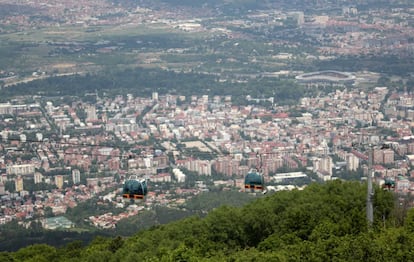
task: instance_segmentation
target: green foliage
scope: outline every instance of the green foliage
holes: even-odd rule
[[[58,256],[57,251],[54,247],[49,246],[45,244],[36,244],[38,245],[34,245],[23,248],[18,251],[14,254],[14,259],[17,261],[25,261],[30,262],[28,261],[37,262],[44,262],[55,261]]]
[[[202,193],[192,198],[185,203],[183,207],[186,209],[199,213],[204,213],[224,205],[232,206],[236,207],[240,207],[253,200],[254,199],[251,195],[245,194],[240,194],[240,192],[230,191],[220,191],[216,192],[208,192]]]
[[[121,220],[114,231],[117,235],[126,236],[130,236],[137,232],[142,230],[147,229],[153,226],[165,224],[185,218],[193,215],[193,212],[189,210],[183,210],[161,206],[157,206],[152,210],[148,211],[146,210],[141,212],[137,215]]]
[[[81,256],[82,260],[89,261],[99,262],[104,261],[109,261],[110,258],[112,254],[110,247],[111,240],[100,237],[98,237],[84,250],[83,251]]]
[[[116,233],[123,236],[130,236],[133,232],[137,232],[142,230],[144,229],[148,229],[149,227],[157,225],[156,220],[156,216],[155,212],[148,211],[144,211],[136,215],[119,221],[115,230]]]
[[[175,93],[187,96],[203,93],[211,96],[218,95],[232,95],[234,102],[245,103],[245,95],[251,95],[252,97],[265,98],[273,97],[277,98],[277,103],[294,103],[305,94],[305,90],[292,80],[280,79],[272,79],[262,78],[249,80],[248,83],[222,83],[217,80],[217,76],[197,73],[179,73],[157,69],[152,69],[134,68],[136,69],[118,70],[114,70],[97,74],[89,74],[84,76],[78,75],[59,77],[52,77],[15,85],[14,88],[0,89],[0,97],[12,97],[18,95],[28,95],[27,90],[30,90],[32,95],[48,93],[51,96],[70,96],[74,94],[81,96],[97,90],[101,93],[104,92],[110,95],[125,95],[129,93],[135,96],[150,96],[155,89],[159,94]],[[81,119],[85,118],[84,110],[77,108],[77,114]]]
[[[42,182],[35,184],[33,179],[24,179],[23,184],[24,182],[24,189],[30,192],[32,192],[44,190],[52,190],[57,188],[56,185],[52,185],[44,182]]]
[[[8,252],[0,252],[0,261],[7,262],[13,262],[14,260],[12,254]]]
[[[369,69],[369,71],[385,73],[391,75],[406,76],[409,71],[407,71],[407,68],[412,68],[413,64],[413,59],[409,57],[399,57],[392,55],[384,55],[380,56],[345,56],[339,57],[333,60],[327,61],[320,61],[315,64],[316,68],[323,69],[335,70],[344,71],[350,71],[354,72],[361,71]],[[381,84],[392,84],[388,79],[384,77],[378,82]]]
[[[0,250],[15,251],[19,250],[21,248],[36,244],[47,244],[56,247],[64,247],[63,250],[74,250],[75,248],[71,243],[75,241],[80,242],[74,245],[79,249],[74,253],[79,253],[82,247],[82,243],[88,243],[98,235],[108,235],[110,234],[100,231],[81,232],[73,231],[55,231],[43,229],[38,222],[31,222],[30,228],[23,227],[17,224],[15,221],[0,226]],[[74,257],[73,253],[70,257]],[[0,261],[4,261],[1,258]]]
[[[405,226],[408,232],[413,233],[414,233],[414,209],[410,209],[412,210],[409,210],[407,216]]]
[[[356,182],[344,182],[337,180],[324,185],[312,184],[302,191],[279,192],[250,202],[242,208],[223,206],[212,211],[204,218],[194,216],[170,224],[156,226],[127,238],[117,237],[112,239],[99,237],[84,249],[80,242],[74,242],[59,250],[43,245],[21,249],[14,253],[0,253],[5,260],[34,261],[60,260],[65,261],[215,261],[414,261],[413,211],[409,210],[405,225],[401,227],[393,226],[394,214],[394,201],[392,193],[377,188],[374,201],[375,211],[375,218],[373,227],[369,229],[365,215],[366,185]]]
[[[15,186],[15,182],[13,181],[7,181],[3,184],[5,185],[5,190],[11,192],[15,192],[16,188]]]
[[[82,247],[83,249],[82,241],[78,240],[65,245],[67,246],[63,248],[63,254],[65,255],[61,256],[68,260],[72,260],[75,261],[79,259],[81,255]]]

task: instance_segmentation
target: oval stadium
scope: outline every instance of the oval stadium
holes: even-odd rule
[[[347,84],[353,84],[356,78],[353,74],[350,73],[331,70],[327,70],[325,71],[320,71],[302,74],[295,77],[295,78],[298,82],[305,83],[328,83]]]

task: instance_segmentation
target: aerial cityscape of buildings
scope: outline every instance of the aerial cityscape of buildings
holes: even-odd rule
[[[287,180],[313,177],[322,181],[347,177],[337,177],[342,171],[367,173],[368,150],[364,145],[386,143],[391,147],[384,149],[376,147],[373,151],[373,168],[375,180],[380,186],[388,176],[396,181],[395,192],[406,194],[414,189],[414,184],[406,178],[413,174],[414,152],[413,120],[414,95],[391,91],[386,87],[378,87],[368,92],[355,87],[338,89],[328,95],[315,98],[304,97],[296,106],[274,106],[269,109],[259,103],[253,102],[245,106],[234,106],[230,96],[222,97],[160,95],[154,92],[151,98],[127,96],[107,97],[96,97],[96,103],[72,102],[68,104],[62,100],[46,101],[40,96],[29,104],[24,103],[27,97],[18,97],[12,102],[0,105],[2,122],[0,168],[1,224],[16,219],[43,215],[48,206],[55,215],[64,214],[67,209],[112,188],[111,194],[102,198],[116,203],[121,208],[125,208],[119,190],[128,174],[136,174],[150,180],[150,193],[145,201],[145,207],[155,204],[174,205],[185,200],[183,195],[199,193],[206,189],[202,182],[192,189],[185,189],[186,172],[194,172],[201,177],[211,177],[213,173],[223,175],[216,183],[242,190],[244,177],[250,168],[260,167],[268,183],[276,185]],[[177,184],[175,192],[155,190],[154,184]],[[99,219],[108,228],[107,219],[112,215],[107,215],[100,219],[91,217],[91,223],[97,224]],[[117,215],[118,219],[138,212],[143,206],[128,209],[126,215]],[[36,190],[35,185],[44,185],[43,189]]]
[[[160,94],[154,90],[151,97],[139,97],[131,94],[112,97],[98,92],[87,94],[88,98],[75,96],[55,97],[44,94],[17,96],[0,105],[0,225],[16,220],[24,224],[28,220],[40,220],[44,228],[74,227],[73,223],[62,216],[80,203],[93,199],[100,205],[111,203],[123,212],[88,217],[90,224],[100,228],[115,228],[118,221],[158,205],[173,207],[181,205],[190,198],[215,186],[230,190],[243,191],[244,177],[251,168],[260,168],[270,191],[298,188],[312,181],[327,181],[335,179],[360,179],[369,175],[369,153],[372,149],[372,171],[375,183],[381,187],[387,179],[395,180],[395,192],[405,196],[414,190],[414,183],[407,179],[414,175],[414,95],[411,86],[401,80],[396,87],[376,85],[382,75],[369,69],[357,72],[342,72],[334,70],[311,72],[273,69],[272,65],[286,65],[290,61],[329,61],[339,56],[392,55],[400,59],[414,55],[414,8],[378,8],[359,10],[356,6],[346,5],[330,14],[305,11],[254,10],[239,18],[233,16],[228,19],[211,19],[215,10],[191,13],[186,8],[152,10],[146,7],[126,8],[109,2],[93,1],[60,1],[46,0],[26,4],[50,19],[36,19],[29,10],[0,17],[0,33],[4,34],[39,28],[54,28],[57,32],[68,25],[84,29],[109,25],[129,29],[142,25],[156,25],[160,28],[189,33],[202,33],[232,41],[232,48],[238,47],[241,41],[260,33],[267,42],[266,55],[253,48],[249,57],[221,57],[218,48],[207,51],[217,57],[213,64],[220,68],[224,63],[271,64],[266,72],[243,72],[230,75],[240,82],[241,76],[270,78],[291,77],[307,89],[322,90],[316,97],[304,97],[294,105],[284,105],[275,97],[254,97],[247,94],[244,105],[236,104],[232,95],[211,96],[194,91],[194,95]],[[11,88],[17,83],[62,74],[77,74],[82,63],[82,70],[95,69],[95,64],[86,62],[43,66],[27,75],[7,68],[0,68],[0,88]],[[47,56],[54,57],[56,50],[89,58],[99,54],[109,54],[127,47],[122,43],[100,40],[95,43],[76,41],[45,41],[40,44],[51,49]],[[148,179],[150,192],[142,203],[125,203],[120,193],[123,182],[132,174]],[[150,53],[136,59],[139,63],[164,68],[168,63],[163,54],[199,52],[179,47]],[[202,63],[183,63],[178,72],[191,71],[217,75],[218,81],[228,81],[220,73],[212,72]],[[141,44],[137,39],[129,54],[144,53],[145,47],[137,48]],[[280,46],[292,48],[293,52],[278,51]],[[221,73],[233,72],[223,66]]]

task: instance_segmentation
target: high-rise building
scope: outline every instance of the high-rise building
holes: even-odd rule
[[[221,157],[214,162],[213,167],[216,171],[216,172],[229,176],[233,175],[237,171],[240,164],[240,162],[235,160],[230,159],[232,158]]]
[[[78,169],[74,169],[73,171],[72,169],[72,179],[74,184],[79,184],[80,182],[80,171]]]
[[[373,152],[373,163],[376,164],[382,164],[383,162],[383,153],[381,149],[374,149]]]
[[[394,151],[391,149],[385,149],[387,150],[379,149],[374,149],[373,152],[373,162],[379,164],[389,164],[394,162]]]
[[[394,151],[391,149],[386,149],[388,150],[383,150],[383,163],[386,164],[394,163]]]
[[[186,179],[186,175],[179,169],[178,168],[174,168],[173,171],[174,176],[177,181],[177,182],[182,183],[180,182],[185,182]]]
[[[43,134],[41,133],[36,133],[36,137],[37,141],[43,141]]]
[[[297,18],[297,25],[301,26],[302,25],[303,25],[305,21],[305,17],[303,12],[297,12],[296,16]]]
[[[7,166],[6,169],[6,173],[9,175],[33,175],[35,171],[35,169],[34,165],[30,164],[24,164],[22,165],[15,165]]]
[[[153,157],[152,155],[148,155],[142,160],[144,160],[144,164],[146,168],[148,168],[152,167],[153,161]]]
[[[4,130],[0,132],[1,136],[1,140],[5,142],[7,141],[8,137],[8,132]]]
[[[7,176],[7,174],[3,174],[5,173],[1,174],[0,175],[0,183],[6,183],[4,182],[8,181]]]
[[[96,109],[94,105],[88,105],[86,108],[86,112],[87,116],[86,120],[87,122],[96,121],[98,118],[96,113]]]
[[[207,95],[203,95],[201,98],[201,100],[203,104],[207,104],[209,99],[209,96]]]
[[[46,109],[48,114],[51,114],[53,112],[54,108],[53,103],[51,101],[47,101],[46,104]]]
[[[414,153],[414,143],[408,143],[407,146],[407,152],[410,153]]]
[[[320,158],[314,159],[313,164],[313,168],[315,172],[322,172],[330,176],[332,176],[333,162],[331,157],[322,157],[324,158]]]
[[[63,188],[63,176],[61,175],[56,175],[55,178],[55,183],[58,188],[61,189]]]
[[[321,170],[326,172],[331,176],[332,176],[332,172],[333,166],[332,158],[330,157],[325,157],[321,159],[321,164],[320,166]]]
[[[4,195],[5,193],[5,187],[4,183],[0,182],[0,195]]]
[[[154,101],[158,101],[158,92],[153,92],[152,95],[152,100]]]
[[[43,180],[43,175],[39,172],[35,172],[34,177],[34,183],[37,184],[42,182]]]
[[[11,104],[9,103],[1,103],[0,106],[0,115],[8,114],[12,114],[13,110],[13,108]]]
[[[347,169],[347,170],[352,171],[356,171],[358,169],[359,165],[359,158],[354,155],[355,154],[350,153],[346,155]]]
[[[18,192],[20,192],[24,190],[23,185],[23,178],[20,176],[18,176],[15,180],[15,190]]]

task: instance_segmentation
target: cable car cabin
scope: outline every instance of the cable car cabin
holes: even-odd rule
[[[262,175],[255,169],[251,169],[248,173],[245,178],[245,192],[252,193],[258,192],[262,192],[265,190],[264,183],[264,179]]]
[[[143,199],[147,193],[148,191],[147,187],[147,183],[145,179],[141,179],[141,180],[135,175],[131,175],[125,182],[123,188],[123,192],[122,194],[123,198],[134,199]]]
[[[382,187],[384,188],[382,189],[389,190],[394,190],[395,188],[395,180],[391,178],[387,177],[386,176],[384,183]]]

